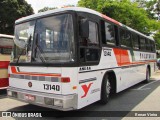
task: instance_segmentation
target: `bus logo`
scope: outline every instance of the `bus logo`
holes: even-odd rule
[[[93,83],[91,83],[88,85],[89,86],[85,85],[80,86],[83,88],[84,94],[84,95],[80,97],[82,98],[86,97],[87,94],[90,88]]]
[[[32,82],[28,82],[28,86],[31,87],[32,87]]]

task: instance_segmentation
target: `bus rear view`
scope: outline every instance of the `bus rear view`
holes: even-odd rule
[[[13,46],[13,36],[10,35],[0,34],[0,91],[1,89],[5,89],[7,88],[9,83],[8,82],[8,66],[10,62],[11,53]]]
[[[15,45],[13,53],[13,60],[9,69],[10,73],[10,87],[8,90],[8,95],[14,98],[24,101],[42,106],[63,110],[76,109],[77,89],[76,83],[77,75],[76,77],[77,67],[72,67],[75,62],[75,43],[73,23],[73,12],[65,12],[60,14],[53,13],[52,15],[36,16],[32,18],[27,18],[23,20],[23,18],[17,21],[15,27],[15,40],[14,38]],[[69,68],[63,66],[70,66]]]

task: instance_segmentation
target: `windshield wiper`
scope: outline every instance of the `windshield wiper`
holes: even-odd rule
[[[24,48],[21,52],[20,55],[19,55],[16,63],[18,63],[20,58],[22,55],[25,49],[27,53],[28,52],[31,46],[31,40],[32,36],[30,35],[27,41],[27,43]]]
[[[43,51],[39,45],[38,44],[38,34],[37,32],[35,44],[36,46],[34,50],[35,54],[34,52],[34,57],[36,57],[37,52],[39,56],[39,57],[44,64],[46,61],[43,55],[42,56]],[[37,47],[39,51],[38,53],[37,51]]]

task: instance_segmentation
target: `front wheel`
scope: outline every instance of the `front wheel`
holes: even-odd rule
[[[106,75],[103,80],[102,84],[101,93],[101,98],[100,103],[105,104],[109,101],[109,99],[111,91],[111,85],[109,80],[108,75]]]

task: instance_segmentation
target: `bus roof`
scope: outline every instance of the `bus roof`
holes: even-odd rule
[[[149,36],[147,36],[127,26],[122,24],[122,23],[119,22],[103,14],[91,9],[80,7],[67,7],[69,8],[64,8],[51,10],[43,12],[36,14],[31,15],[26,17],[21,18],[15,21],[17,22],[14,23],[19,23],[25,21],[35,18],[37,18],[43,16],[49,15],[54,13],[66,11],[72,11],[83,12],[93,14],[105,19],[115,24],[124,28],[128,29],[128,30],[138,34],[149,39],[154,40],[154,39]]]
[[[1,34],[0,35],[0,39],[2,37],[9,38],[13,38],[15,37],[11,35]]]

